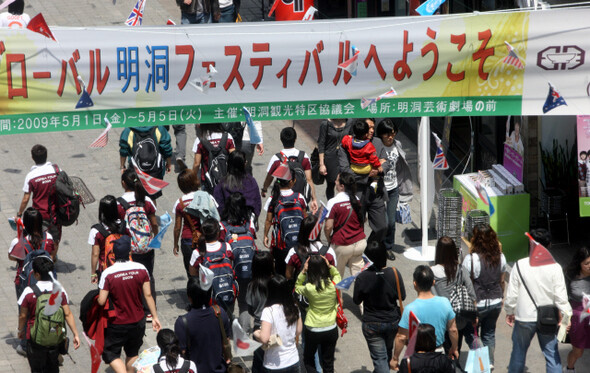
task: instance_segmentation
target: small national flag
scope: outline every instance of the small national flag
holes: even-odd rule
[[[495,213],[495,209],[487,192],[484,186],[482,186],[479,182],[475,182],[475,186],[479,196],[484,203],[485,205],[489,206],[490,213],[488,214],[491,216]]]
[[[590,316],[590,295],[583,293],[583,309],[581,313],[580,314],[580,322],[589,316]]]
[[[533,239],[534,238],[527,231],[525,234],[529,239],[530,248],[529,263],[532,267],[542,266],[556,263],[556,262],[550,252],[542,245]]]
[[[100,136],[90,144],[89,148],[101,148],[105,147],[108,143],[108,133],[112,127],[111,123],[109,121],[105,116],[104,120],[107,125],[106,129],[102,132]]]
[[[523,69],[525,67],[524,66],[520,58],[513,47],[507,42],[505,40],[505,43],[509,52],[507,56],[502,60],[502,62],[513,66],[519,69]]]
[[[89,107],[94,106],[94,105],[89,93],[87,92],[85,83],[82,78],[82,77],[78,75],[77,79],[80,83],[82,86],[82,94],[78,102],[77,101],[76,109]]]
[[[321,215],[319,215],[319,222],[322,223],[323,223],[325,219],[326,219],[328,214],[328,210],[323,201],[320,201],[321,204],[323,208],[321,211]]]
[[[51,272],[50,273],[49,273],[51,277],[53,286],[51,295],[50,296],[44,309],[43,314],[46,316],[50,316],[57,312],[61,306],[63,294],[63,288],[61,284],[56,280]]]
[[[416,316],[411,310],[409,313],[409,341],[405,352],[404,357],[407,357],[413,355],[415,348],[417,336],[417,328],[420,323],[419,319]]]
[[[261,346],[261,344],[251,339],[244,331],[236,318],[233,319],[232,326],[232,333],[235,350],[234,356],[242,357],[243,356],[251,356],[256,349]]]
[[[371,104],[376,103],[377,99],[373,98],[369,98],[369,99],[363,97],[362,99],[361,97],[361,108],[364,109],[365,109],[371,105]]]
[[[392,88],[388,91],[378,96],[377,100],[379,100],[385,98],[389,98],[393,97],[397,95],[397,93],[393,87],[390,87]]]
[[[392,88],[388,91],[374,98],[365,99],[367,98],[361,98],[361,109],[365,109],[372,104],[385,98],[389,98],[393,97],[397,95],[397,93],[393,87],[390,87]]]
[[[212,78],[217,72],[217,71],[210,63],[209,67],[209,71],[206,77],[197,78],[192,81],[189,82],[193,87],[200,91],[204,93],[207,93],[207,91],[210,87],[211,81],[212,83]]]
[[[292,175],[289,166],[288,161],[284,161],[279,164],[279,165],[272,174],[272,176],[278,178],[276,179],[288,180],[292,180]]]
[[[132,158],[132,163],[137,174],[142,184],[148,195],[153,195],[161,190],[165,187],[169,185],[169,183],[163,180],[153,177],[142,171],[138,167],[134,160]]]
[[[435,138],[437,146],[437,149],[435,157],[433,161],[433,168],[436,170],[444,170],[448,169],[448,163],[443,151],[441,139],[435,134],[437,133],[432,132],[432,133]]]
[[[199,264],[199,276],[200,286],[203,291],[208,291],[211,287],[215,276],[213,271],[209,268],[205,267],[201,264]]]
[[[363,267],[354,275],[346,278],[340,282],[336,284],[336,287],[343,290],[349,290],[351,285],[358,276],[361,273],[370,267],[373,263],[372,261],[368,259],[365,255],[362,255],[362,260],[363,258],[364,263]]]
[[[87,333],[82,332],[89,346],[90,351],[91,355],[91,373],[97,373],[100,367],[102,360],[101,353],[95,345],[86,334]]]
[[[248,130],[250,138],[250,143],[253,144],[261,144],[262,140],[259,135],[254,124],[253,120],[249,111],[246,107],[242,108],[246,123],[248,127]]]
[[[310,241],[315,241],[320,237],[321,233],[321,229],[322,223],[319,218],[319,217],[323,215],[323,210],[326,208],[323,206],[321,206],[316,213],[316,216],[318,216],[318,218],[316,223],[314,227],[310,233],[309,238]]]
[[[57,41],[53,34],[49,28],[41,12],[34,17],[30,20],[27,26],[27,29],[41,34],[56,41]]]
[[[145,0],[138,0],[136,4],[132,10],[128,18],[124,23],[128,26],[140,26],[142,23],[142,19],[144,11],[145,4]]]
[[[417,8],[416,7],[416,12],[423,16],[427,15],[431,15],[435,13],[438,8],[446,1],[444,0],[427,0],[427,1],[423,3]]]
[[[568,106],[565,100],[559,93],[556,88],[549,83],[549,91],[544,105],[543,106],[543,113],[547,113],[549,111],[554,109],[559,106],[564,105]]]
[[[15,1],[16,0],[8,0],[4,1],[1,5],[0,3],[0,10],[3,9]]]
[[[353,56],[349,59],[343,62],[338,65],[338,68],[342,69],[354,76],[357,74],[358,60],[360,53],[360,51],[354,46],[352,46],[352,48]]]
[[[304,21],[310,21],[314,19],[315,14],[317,11],[316,7],[310,6],[307,10],[305,14],[302,19]]]
[[[166,25],[176,25],[176,23],[170,19],[168,19]]]

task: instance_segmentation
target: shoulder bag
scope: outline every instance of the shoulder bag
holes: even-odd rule
[[[458,266],[454,286],[450,293],[449,300],[453,309],[457,316],[460,316],[469,321],[474,322],[477,317],[477,309],[473,301],[469,295],[467,288],[463,283],[461,265]]]
[[[340,292],[339,291],[337,287],[336,289],[336,285],[333,280],[332,282],[335,288],[336,296],[338,301],[338,305],[336,318],[336,322],[338,326],[341,330],[341,338],[346,332],[347,334],[348,321],[344,313],[342,301]]]
[[[216,316],[218,320],[222,338],[222,351],[223,357],[226,362],[230,362],[232,359],[232,353],[231,344],[226,334],[225,329],[223,325],[222,319],[219,306],[214,304],[212,307]]]

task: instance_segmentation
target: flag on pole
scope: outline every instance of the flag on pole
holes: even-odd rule
[[[145,0],[138,0],[136,4],[132,10],[128,18],[124,23],[128,26],[140,26],[142,23],[142,19],[144,11],[145,4]]]
[[[318,239],[319,236],[320,238],[321,233],[322,219],[320,222],[320,218],[323,214],[323,210],[326,208],[322,205],[318,210],[315,215],[319,217],[314,227],[310,233],[309,238],[310,241],[314,241]]]
[[[372,104],[385,98],[389,98],[393,97],[397,95],[397,93],[393,87],[390,87],[392,88],[388,91],[374,98],[365,99],[367,98],[361,98],[361,109],[365,109]]]
[[[357,74],[358,60],[360,53],[360,51],[354,46],[352,46],[352,48],[353,56],[349,59],[343,62],[338,65],[338,68],[342,69],[354,76]]]
[[[519,69],[524,69],[524,66],[520,58],[513,47],[506,41],[504,42],[507,48],[509,53],[508,54],[502,61],[502,62],[513,66]]]
[[[158,217],[158,222],[159,230],[157,234],[153,237],[148,246],[148,248],[161,249],[162,242],[165,235],[172,221],[171,217],[167,211],[164,215]]]
[[[414,353],[417,336],[417,328],[420,323],[419,319],[416,316],[411,310],[409,313],[409,340],[404,356],[405,357],[411,356]]]
[[[478,182],[480,181],[476,181],[475,184],[476,189],[480,198],[484,203],[485,205],[489,206],[489,208],[490,214],[489,212],[490,217],[494,214],[495,210],[495,209],[487,192],[484,186],[483,186]]]
[[[532,267],[542,266],[556,263],[551,253],[542,245],[533,239],[529,232],[524,233],[529,239],[530,248],[529,263]]]
[[[210,269],[206,267],[205,267],[201,264],[199,264],[199,276],[200,286],[202,290],[207,291],[211,288],[213,282],[214,276],[215,278],[214,272]]]
[[[101,353],[95,345],[86,334],[85,332],[81,333],[83,334],[88,344],[90,350],[91,356],[91,373],[97,373],[100,367],[102,360]]]
[[[189,85],[190,84],[195,88],[200,91],[204,93],[208,93],[207,92],[210,87],[212,80],[213,75],[217,74],[217,70],[210,64],[209,66],[209,70],[208,74],[204,77],[194,79],[193,81],[189,81]]]
[[[108,143],[108,133],[112,127],[111,123],[110,122],[105,115],[104,121],[107,125],[106,129],[101,133],[99,137],[90,144],[89,148],[101,148],[105,147]]]
[[[302,20],[305,21],[310,21],[314,19],[315,14],[317,11],[316,7],[310,6],[307,10]]]
[[[53,34],[49,28],[41,12],[34,17],[30,20],[27,26],[27,29],[41,34],[56,41],[57,41]]]
[[[321,205],[322,205],[323,209],[321,213],[321,215],[319,215],[319,222],[322,223],[323,223],[325,219],[326,219],[328,214],[328,210],[326,206],[323,201],[320,201]]]
[[[176,25],[176,23],[170,19],[168,19],[166,23],[166,25]]]
[[[253,120],[249,111],[246,107],[242,108],[246,123],[248,127],[248,130],[250,138],[250,143],[253,144],[261,144],[262,140],[259,135],[258,132],[255,127]]]
[[[442,143],[441,139],[437,136],[435,132],[432,132],[433,135],[436,141],[437,149],[435,157],[433,161],[433,168],[437,170],[445,170],[449,168],[448,163],[446,158],[442,147]]]
[[[245,356],[251,356],[256,349],[261,346],[261,344],[251,339],[244,331],[236,318],[232,321],[232,329],[233,343],[235,348],[235,352],[234,356],[242,357]]]
[[[580,315],[580,322],[589,316],[590,316],[590,295],[583,293],[583,309]]]
[[[375,98],[369,98],[369,99],[362,97],[361,100],[361,107],[362,109],[366,109],[368,107],[372,104],[377,102],[377,99]]]
[[[430,15],[434,14],[440,6],[441,5],[446,1],[444,0],[427,0],[427,1],[423,3],[417,8],[416,7],[416,12],[420,14],[421,16]]]
[[[559,106],[564,105],[568,106],[565,100],[559,93],[555,87],[550,83],[548,83],[549,85],[549,91],[544,105],[543,106],[543,113],[547,113],[549,111],[554,109]]]
[[[46,316],[50,316],[57,312],[61,306],[63,295],[63,288],[61,284],[56,280],[51,272],[49,272],[50,278],[51,276],[53,286],[51,294],[44,309],[43,314]]]
[[[373,263],[372,261],[368,259],[365,255],[362,255],[362,257],[364,264],[360,271],[355,274],[355,275],[347,277],[335,285],[337,287],[336,288],[344,290],[349,290],[351,285],[358,276],[361,273],[371,266]]]
[[[148,195],[153,195],[161,190],[165,187],[169,185],[169,183],[163,180],[153,177],[142,171],[139,168],[133,159],[131,159],[134,168],[142,184]]]
[[[79,76],[78,74],[77,79],[80,83],[82,87],[82,94],[76,105],[75,109],[90,107],[94,105],[89,93],[88,93],[86,89],[86,85],[84,81],[80,75]]]

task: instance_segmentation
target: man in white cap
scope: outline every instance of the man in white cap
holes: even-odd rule
[[[98,301],[99,305],[103,306],[109,299],[110,307],[114,308],[116,315],[114,319],[110,319],[104,334],[105,339],[102,357],[105,363],[109,364],[115,372],[122,373],[133,371],[132,365],[138,357],[139,350],[143,343],[143,338],[145,331],[145,316],[141,297],[144,296],[153,318],[152,323],[153,330],[157,332],[161,327],[151,292],[149,275],[146,268],[142,264],[129,261],[131,246],[130,236],[123,236],[114,242],[113,249],[115,257],[115,263],[103,272],[99,284],[100,291]],[[125,349],[126,359],[125,363],[120,357],[121,349]]]

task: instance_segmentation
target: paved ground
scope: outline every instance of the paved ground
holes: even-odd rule
[[[96,130],[0,137],[0,151],[2,162],[0,169],[0,246],[7,248],[14,235],[5,220],[15,215],[22,196],[23,180],[31,165],[30,148],[38,142],[48,147],[50,160],[57,163],[71,175],[82,177],[97,200],[107,194],[121,195],[117,140],[122,130],[116,129],[111,132],[111,140],[105,149],[88,149],[88,144],[101,132]],[[92,287],[89,274],[90,250],[87,239],[90,226],[97,222],[97,202],[82,211],[77,225],[65,229],[57,266],[59,279],[67,290],[73,303],[72,309],[77,318],[81,299]],[[42,11],[50,25],[63,25],[80,26],[121,24],[126,18],[135,0],[120,1],[114,6],[111,1],[104,0],[91,2],[68,0],[52,1],[28,0],[26,11],[32,15]],[[172,255],[171,238],[169,234],[163,249],[157,252],[155,273],[160,319],[164,327],[171,327],[186,305],[185,289],[186,279],[183,274],[181,259]],[[0,343],[0,372],[22,372],[28,370],[27,362],[14,351],[16,340],[17,310],[13,282],[15,268],[6,256],[0,256],[0,291],[5,301],[0,304],[0,334],[4,343]],[[372,372],[372,364],[361,332],[358,308],[353,305],[350,292],[344,294],[344,301],[350,325],[348,333],[338,341],[336,356],[336,372]],[[269,158],[281,148],[278,139],[279,130],[291,122],[264,122],[266,154],[254,160],[255,176],[261,182]],[[146,6],[145,25],[163,24],[168,17],[179,22],[179,12],[174,2],[151,0]],[[496,371],[505,372],[511,350],[510,329],[504,322],[503,313],[498,322],[496,357]],[[80,349],[71,353],[74,362],[66,358],[62,372],[90,372],[90,356],[85,342]],[[299,134],[298,147],[311,153],[317,133],[317,124],[306,122],[295,125]],[[175,181],[175,173],[166,177],[171,183],[159,201],[159,214],[170,210],[180,194]],[[392,264],[399,268],[406,283],[409,301],[415,298],[411,283],[411,275],[416,264],[399,255]],[[545,363],[538,347],[534,341],[529,352],[527,368],[530,373],[543,371]],[[407,151],[412,169],[416,169],[416,143],[400,134],[399,138]],[[398,227],[397,240],[400,252],[406,248],[417,244],[408,241],[403,234],[403,227]],[[416,188],[416,197],[412,204],[412,217],[418,221],[419,195]],[[155,333],[148,329],[145,340],[145,347],[155,345]],[[571,249],[564,248],[556,254],[562,264],[566,262]],[[560,352],[563,361],[569,349],[569,345],[560,345]],[[194,141],[194,131],[188,130],[188,149]],[[590,358],[586,355],[577,366],[588,366]],[[259,9],[260,2],[250,4],[249,9]],[[321,187],[317,194],[325,199]],[[103,366],[100,371],[110,371]]]

